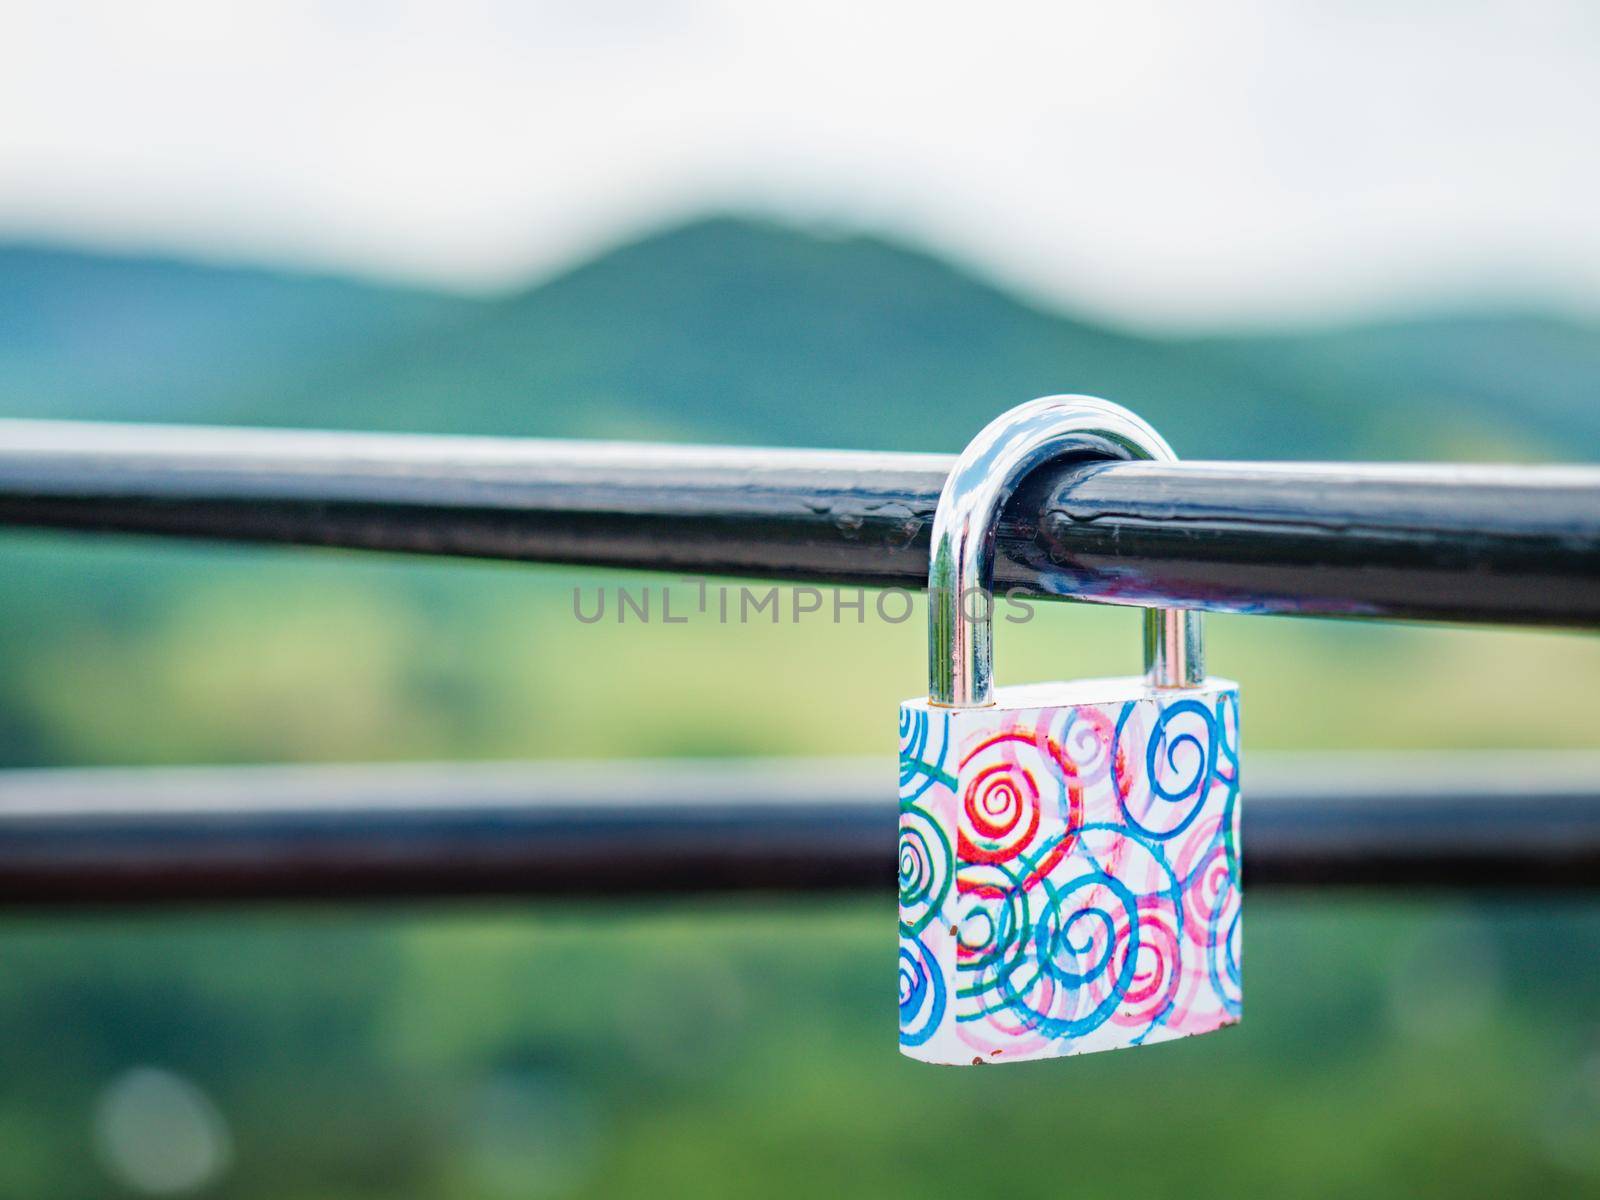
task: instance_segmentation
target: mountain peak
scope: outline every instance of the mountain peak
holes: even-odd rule
[[[757,216],[722,213],[697,218],[659,229],[618,245],[549,280],[521,290],[520,297],[527,298],[577,282],[587,283],[612,277],[625,278],[635,285],[641,280],[693,282],[698,287],[739,288],[765,280],[768,286],[814,288],[847,279],[852,287],[875,275],[889,276],[899,286],[925,291],[970,293],[975,289],[1009,306],[1021,307],[1020,303],[935,255],[881,235],[829,226],[802,226]]]

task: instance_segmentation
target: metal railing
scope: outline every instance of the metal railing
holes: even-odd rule
[[[59,770],[0,772],[0,904],[66,904],[238,900],[392,899],[449,896],[574,896],[624,898],[643,894],[891,889],[893,885],[897,820],[892,761],[695,762]],[[1600,754],[1255,755],[1250,763],[1243,833],[1246,888],[1378,886],[1391,890],[1595,887],[1600,877]]]
[[[946,456],[0,420],[0,524],[115,531],[788,579],[845,585],[926,586],[929,524],[951,458]],[[1104,463],[1056,465],[1036,472],[1010,502],[999,526],[996,585],[1099,602],[1173,605],[1223,611],[1600,628],[1600,467],[1464,467],[1417,464]]]
[[[22,903],[281,897],[668,891],[861,887],[889,879],[894,827],[891,772],[796,764],[788,774],[695,764],[642,768],[594,767],[287,768],[161,772],[15,772],[0,777],[0,900]],[[942,456],[13,421],[0,421],[0,525],[139,533],[770,578],[840,585],[926,586],[929,523],[951,459]],[[1036,471],[1007,506],[998,534],[996,586],[1107,603],[1162,604],[1225,611],[1600,628],[1600,468],[1312,464],[1067,462]],[[1590,757],[1464,759],[1394,758],[1380,771],[1366,757],[1251,768],[1245,830],[1250,885],[1600,886],[1600,762]]]

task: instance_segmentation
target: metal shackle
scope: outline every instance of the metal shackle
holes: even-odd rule
[[[1114,403],[1088,396],[1058,394],[1021,404],[994,419],[968,444],[945,482],[933,521],[929,576],[929,701],[947,707],[981,707],[992,704],[992,597],[996,526],[1000,510],[1029,471],[1065,454],[1089,452],[1097,457],[1175,462],[1178,457],[1152,427],[1132,412]],[[1197,685],[1205,680],[1199,612],[1180,609],[1147,609],[1145,621],[1145,673],[1153,687],[1176,688]],[[981,612],[969,611],[974,598],[981,600]]]

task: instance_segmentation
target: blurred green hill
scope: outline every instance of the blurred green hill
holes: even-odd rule
[[[1063,389],[1106,395],[1144,412],[1185,455],[1197,457],[1596,457],[1600,452],[1600,329],[1538,316],[1473,314],[1279,335],[1174,339],[1142,335],[1031,305],[935,257],[873,236],[834,237],[754,220],[715,217],[656,233],[527,290],[484,301],[307,275],[27,248],[0,249],[0,414],[550,436],[591,436],[953,450],[1000,407]]]

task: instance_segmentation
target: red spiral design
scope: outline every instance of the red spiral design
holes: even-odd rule
[[[968,779],[963,792],[957,851],[961,864],[995,864],[1008,861],[1032,848],[1039,837],[1043,817],[1052,818],[1045,831],[1052,847],[1029,877],[1028,886],[1050,871],[1065,853],[1072,836],[1082,824],[1082,790],[1075,765],[1058,744],[1045,735],[1029,729],[1017,728],[993,735],[972,749],[961,762],[962,775]],[[1067,812],[1041,814],[1041,782],[1048,793],[1065,784]]]
[[[965,821],[959,836],[959,852],[964,861],[976,863],[999,863],[1015,857],[1030,844],[1037,833],[1040,819],[1038,787],[1031,773],[1017,763],[999,763],[978,772],[967,785],[963,799]]]

